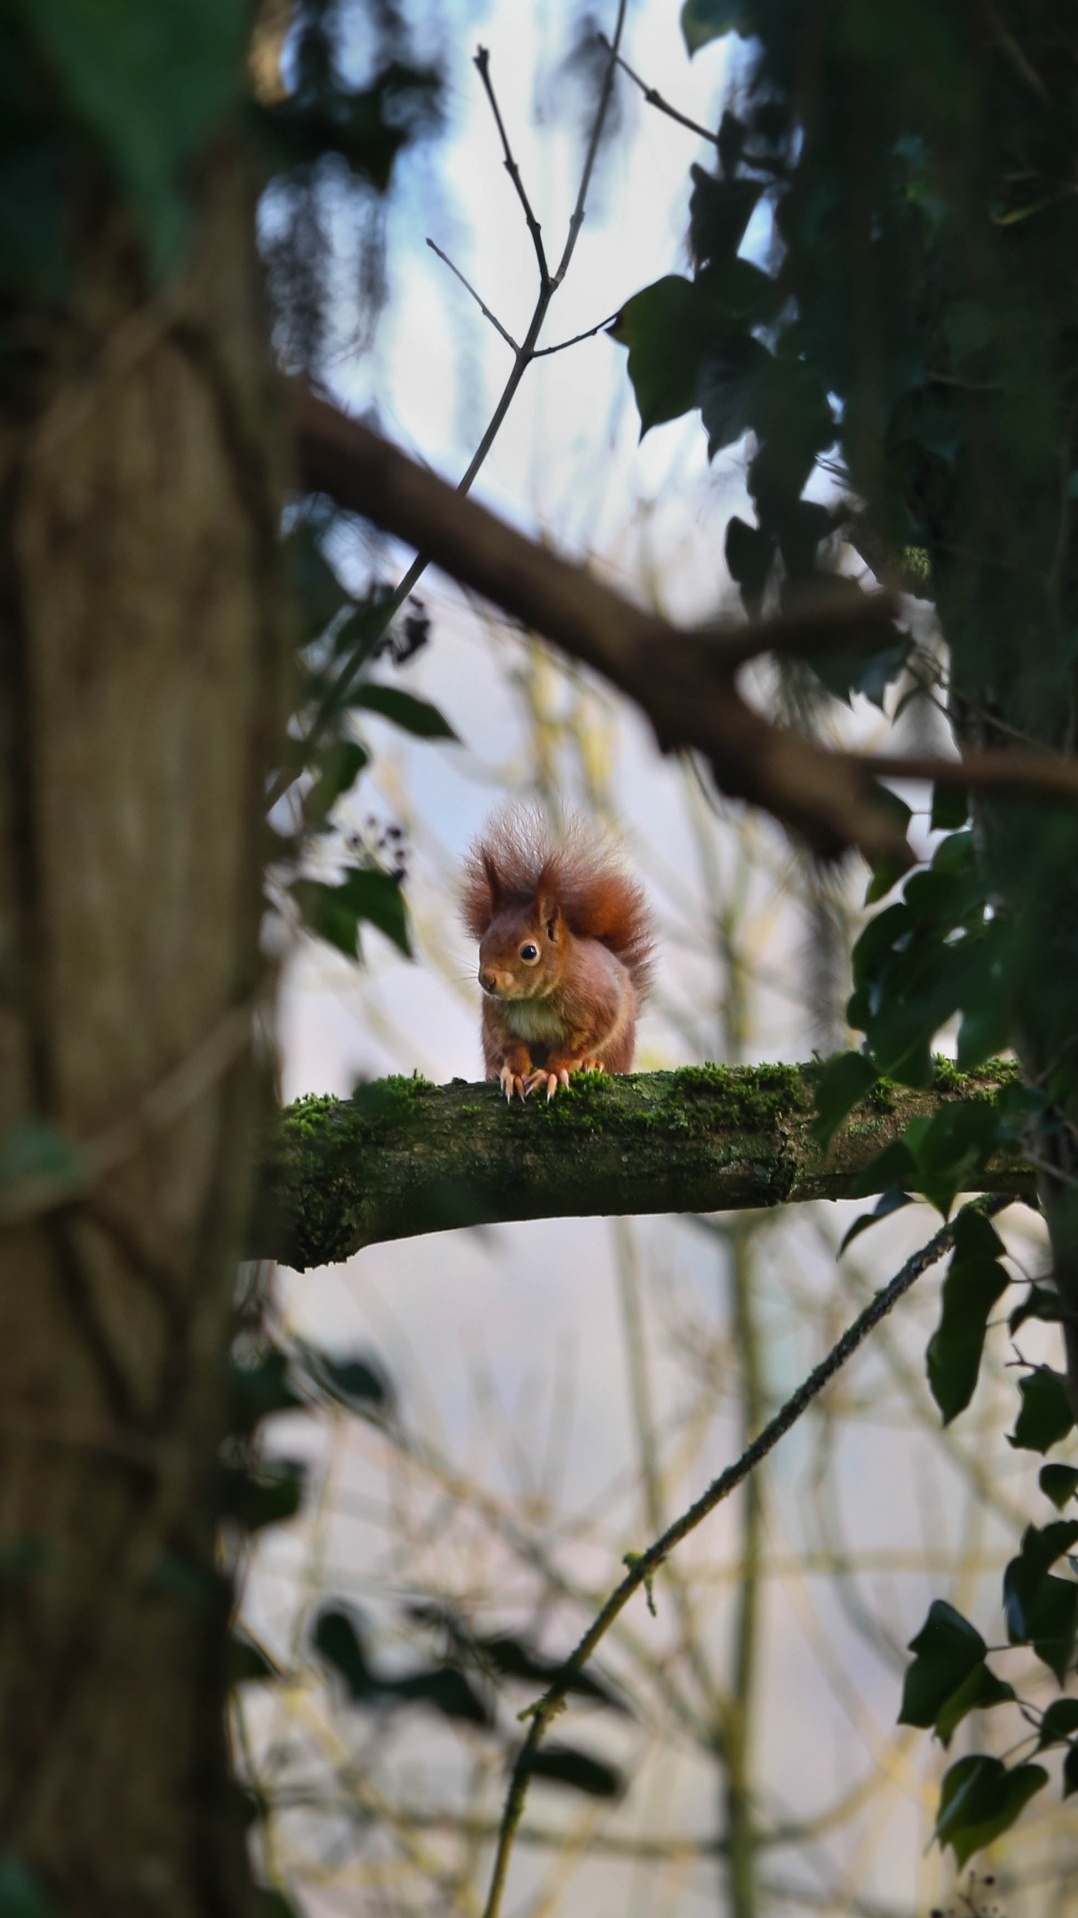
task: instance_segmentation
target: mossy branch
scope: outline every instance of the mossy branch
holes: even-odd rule
[[[824,1154],[813,1127],[816,1065],[708,1066],[659,1073],[580,1079],[553,1101],[506,1104],[497,1085],[456,1082],[439,1088],[420,1078],[393,1077],[365,1087],[350,1102],[311,1096],[282,1111],[267,1154],[250,1247],[254,1256],[278,1257],[300,1271],[346,1258],[367,1244],[471,1225],[551,1217],[744,1210],[804,1201],[869,1195],[885,1188],[868,1170],[883,1148],[899,1138],[910,1121],[956,1099],[991,1098],[1015,1077],[1012,1067],[999,1062],[969,1076],[940,1061],[934,1086],[922,1091],[882,1084],[848,1119]],[[1028,1166],[1008,1159],[969,1188],[1032,1197],[1034,1178]]]

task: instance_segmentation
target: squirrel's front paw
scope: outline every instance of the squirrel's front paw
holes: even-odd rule
[[[511,1103],[515,1093],[524,1101],[531,1087],[531,1079],[536,1076],[531,1074],[527,1082],[520,1073],[515,1073],[511,1065],[506,1064],[501,1067],[499,1078],[507,1102]]]

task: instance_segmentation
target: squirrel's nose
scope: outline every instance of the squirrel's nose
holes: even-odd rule
[[[478,974],[479,982],[485,991],[492,991],[496,983],[496,975],[490,967],[481,967]]]

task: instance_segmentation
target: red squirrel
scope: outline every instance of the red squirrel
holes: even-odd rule
[[[548,1101],[574,1071],[628,1072],[632,1066],[637,1016],[649,986],[654,927],[642,890],[623,870],[616,854],[576,822],[557,838],[538,815],[515,810],[491,822],[471,850],[465,868],[462,908],[465,927],[480,942],[478,978],[483,991],[482,1040],[487,1078],[500,1080],[507,1102],[545,1086]]]

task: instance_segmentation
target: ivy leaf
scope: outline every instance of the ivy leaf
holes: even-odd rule
[[[384,1423],[392,1414],[396,1401],[396,1392],[392,1381],[376,1354],[367,1352],[335,1357],[304,1344],[299,1349],[304,1366],[314,1383],[324,1394],[347,1410],[376,1423]]]
[[[1008,1284],[1006,1273],[997,1260],[962,1258],[956,1254],[942,1283],[940,1324],[927,1345],[926,1366],[929,1385],[946,1426],[968,1405],[976,1387],[989,1314]]]
[[[1063,1787],[1062,1794],[1064,1800],[1078,1791],[1078,1743],[1072,1743],[1069,1747],[1064,1760],[1062,1776]]]
[[[763,528],[750,526],[735,515],[728,523],[725,538],[725,559],[731,577],[738,586],[745,609],[750,618],[758,618],[775,553],[775,541]]]
[[[233,1632],[229,1647],[229,1681],[232,1686],[244,1683],[279,1679],[281,1674],[279,1669],[260,1645],[241,1629]]]
[[[732,260],[737,254],[750,219],[763,191],[762,182],[741,178],[722,178],[708,173],[694,163],[690,170],[693,185],[689,210],[691,251],[698,265],[702,267],[714,261]]]
[[[186,232],[189,163],[239,95],[248,22],[247,8],[238,0],[187,0],[182,8],[142,4],[144,0],[111,0],[111,4],[86,5],[86,0],[18,0],[20,12],[75,112],[107,158],[138,220],[154,274],[161,276],[173,262]]]
[[[950,1845],[955,1854],[956,1864],[960,1869],[974,1853],[991,1842],[1014,1823],[1030,1799],[1048,1782],[1048,1773],[1040,1765],[1024,1764],[1009,1771],[999,1759],[975,1754],[957,1761],[943,1776],[935,1835],[941,1846]]]
[[[334,885],[310,879],[296,880],[289,889],[301,912],[307,928],[354,960],[359,952],[359,923],[364,920],[374,925],[396,944],[406,956],[411,957],[411,946],[400,881],[393,875],[364,868],[351,868],[341,883]]]
[[[708,456],[709,460],[725,447],[735,442],[747,431],[758,426],[763,377],[772,357],[765,347],[750,334],[731,334],[707,348],[699,358],[695,396],[708,437]]]
[[[1039,1474],[1039,1487],[1043,1494],[1060,1510],[1070,1501],[1078,1488],[1078,1469],[1055,1463],[1049,1463],[1042,1467]]]
[[[958,1192],[969,1189],[971,1182],[980,1176],[999,1144],[999,1119],[987,1100],[961,1100],[945,1105],[924,1124],[916,1120],[907,1128],[906,1139],[917,1165],[919,1189],[946,1217]]]
[[[301,1462],[289,1459],[262,1460],[253,1472],[242,1466],[225,1465],[220,1468],[220,1502],[223,1513],[244,1531],[251,1533],[293,1518],[301,1506],[307,1469]]]
[[[554,1743],[539,1748],[527,1757],[524,1768],[530,1775],[565,1785],[593,1797],[612,1798],[619,1796],[623,1788],[623,1779],[616,1768],[568,1745]]]
[[[274,1348],[256,1361],[232,1364],[229,1371],[229,1430],[247,1435],[265,1418],[276,1413],[302,1408],[304,1402],[294,1390],[289,1376],[290,1368],[288,1356]]]
[[[957,1610],[944,1600],[935,1600],[931,1606],[925,1624],[908,1646],[916,1656],[906,1673],[898,1722],[925,1728],[933,1727],[941,1710],[984,1662],[987,1646],[980,1633]]]
[[[459,736],[434,705],[398,688],[366,681],[349,696],[349,704],[375,713],[416,736],[428,739],[446,739],[459,743]]]
[[[1055,1744],[1068,1741],[1078,1730],[1078,1698],[1060,1698],[1051,1702],[1045,1710],[1040,1725],[1038,1750],[1043,1750]]]
[[[370,1667],[361,1628],[358,1619],[342,1607],[324,1607],[317,1616],[313,1636],[314,1647],[325,1662],[332,1666],[343,1679],[353,1700],[359,1701],[374,1695],[377,1685]]]
[[[815,1090],[816,1115],[815,1130],[821,1148],[826,1151],[839,1127],[853,1107],[862,1100],[875,1084],[878,1076],[875,1066],[863,1053],[848,1051],[832,1058],[824,1064],[817,1078]]]
[[[681,14],[681,28],[690,57],[703,46],[731,31],[747,32],[749,8],[745,0],[685,0]]]
[[[1070,1431],[1074,1423],[1063,1375],[1046,1366],[1041,1366],[1019,1380],[1018,1387],[1022,1402],[1014,1432],[1008,1435],[1008,1444],[1017,1449],[1025,1449],[1044,1454]]]
[[[944,1747],[948,1747],[956,1727],[973,1710],[988,1709],[998,1704],[1014,1701],[1016,1696],[1013,1686],[999,1679],[986,1664],[982,1663],[974,1668],[941,1709],[935,1721],[935,1731]]]
[[[853,1223],[844,1236],[838,1251],[838,1257],[864,1232],[876,1223],[912,1203],[911,1195],[899,1189],[890,1189],[881,1195],[872,1211],[862,1215]]]
[[[968,794],[961,787],[934,785],[930,825],[933,831],[957,831],[965,826],[969,817]]]
[[[1078,1583],[1050,1575],[1049,1567],[1078,1540],[1078,1521],[1059,1521],[1042,1528],[1028,1527],[1023,1536],[1020,1553],[1007,1566],[1004,1577],[1003,1596],[1008,1635],[1012,1644],[1031,1644],[1037,1656],[1063,1681],[1073,1652],[1078,1624]]]
[[[696,406],[699,347],[693,284],[681,276],[669,275],[642,290],[630,298],[608,331],[618,343],[628,348],[628,374],[634,390],[641,425],[640,439],[654,426],[681,416]]]
[[[369,755],[365,747],[351,739],[338,739],[322,755],[319,776],[304,798],[303,807],[304,825],[311,831],[319,831],[328,826],[329,816],[339,799],[349,790],[368,763]]]

